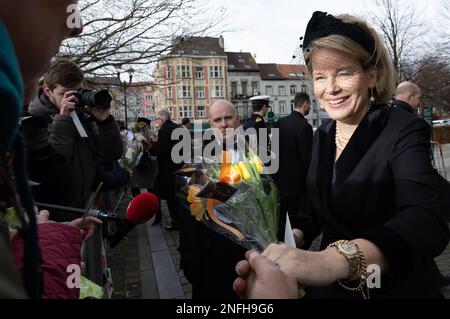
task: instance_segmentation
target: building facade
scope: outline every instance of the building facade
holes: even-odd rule
[[[292,112],[294,105],[294,97],[297,92],[303,92],[309,94],[311,101],[311,112],[305,117],[313,127],[318,127],[321,123],[323,115],[320,111],[319,106],[313,94],[311,82],[308,78],[307,68],[303,65],[281,64],[258,64],[261,76],[261,94],[267,95],[271,96],[270,103],[271,110],[273,111],[276,119],[288,115]]]
[[[227,55],[225,54],[223,38],[197,37],[192,37],[188,38],[179,38],[175,40],[173,48],[169,55],[166,56],[158,62],[155,72],[156,86],[156,111],[163,108],[167,108],[171,114],[174,121],[179,122],[184,118],[188,118],[192,121],[202,121],[206,120],[208,113],[208,106],[220,99],[224,99],[228,97],[228,92]]]
[[[235,106],[240,117],[241,121],[243,121],[250,117],[252,113],[251,104],[249,104],[249,98],[253,96],[261,94],[261,77],[259,68],[251,53],[245,52],[227,52],[228,62],[228,77],[229,85],[228,89],[230,94],[229,99]]]

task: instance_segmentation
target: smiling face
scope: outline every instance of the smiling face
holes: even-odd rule
[[[337,121],[352,125],[357,124],[360,122],[367,110],[369,102],[369,89],[374,87],[376,82],[376,75],[374,71],[364,71],[358,59],[351,55],[338,50],[321,48],[315,51],[312,57],[312,74],[314,93],[323,107],[331,118]]]

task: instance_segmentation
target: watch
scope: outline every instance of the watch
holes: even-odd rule
[[[365,270],[365,258],[363,254],[359,248],[357,244],[347,240],[340,240],[330,244],[328,247],[336,247],[339,253],[346,258],[349,265],[349,271],[348,276],[346,280],[349,281],[355,281],[360,279]]]

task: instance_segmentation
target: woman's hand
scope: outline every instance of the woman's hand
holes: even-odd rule
[[[281,270],[289,277],[294,278],[302,286],[327,286],[342,278],[342,274],[348,274],[348,263],[344,256],[340,255],[336,249],[329,249],[318,252],[307,251],[295,248],[291,248],[285,245],[271,244],[262,254],[267,257],[279,265]]]
[[[238,295],[244,298],[255,299],[294,299],[298,297],[298,288],[296,280],[287,276],[280,270],[279,266],[267,258],[256,252],[248,251],[246,254],[246,260],[240,261],[236,266],[236,271],[239,276],[234,282],[233,288]]]

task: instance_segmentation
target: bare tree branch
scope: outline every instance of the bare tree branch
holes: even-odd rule
[[[420,15],[415,7],[410,5],[404,1],[394,0],[372,0],[376,5],[376,9],[371,12],[370,17],[381,32],[386,42],[388,50],[391,56],[397,75],[397,82],[401,82],[405,77],[403,68],[408,64],[408,59],[417,51],[414,46],[424,34],[424,24],[419,18]]]
[[[80,2],[81,11],[83,22],[83,33],[80,37],[66,40],[62,46],[60,56],[73,59],[83,70],[89,76],[111,76],[116,74],[116,67],[134,67],[140,74],[149,73],[144,67],[150,68],[158,59],[172,48],[173,39],[180,36],[201,36],[215,32],[223,31],[225,16],[225,10],[209,11],[210,7],[204,4],[206,0],[131,0],[124,2],[113,0],[85,0]]]

